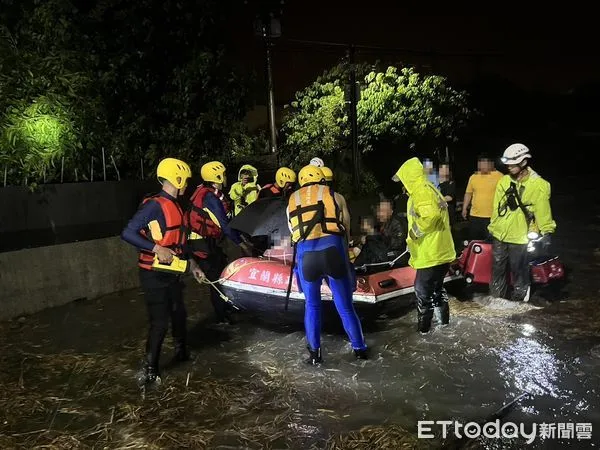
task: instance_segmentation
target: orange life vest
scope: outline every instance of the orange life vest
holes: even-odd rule
[[[182,209],[177,202],[159,195],[154,195],[143,200],[143,204],[151,200],[157,201],[161,208],[165,221],[166,228],[162,230],[162,238],[158,239],[152,236],[149,230],[143,230],[140,232],[160,246],[172,249],[178,254],[182,253],[182,248],[186,241],[187,229],[187,221]],[[152,251],[141,250],[139,256],[138,264],[140,268],[147,270],[151,270],[155,255]]]
[[[215,222],[205,207],[204,202],[206,195],[210,193],[215,194],[215,189],[201,184],[197,189],[192,196],[190,200],[192,205],[189,214],[189,223],[191,231],[196,234],[201,238],[210,238],[219,239],[222,235],[221,225]],[[225,207],[225,202],[221,200],[222,203]]]
[[[273,183],[271,184],[266,185],[260,190],[258,198],[267,198],[278,197],[283,196],[283,189],[282,189],[277,185]]]

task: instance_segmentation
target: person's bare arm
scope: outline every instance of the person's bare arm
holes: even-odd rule
[[[468,183],[464,197],[463,201],[462,212],[462,217],[467,220],[468,210],[472,199],[473,193],[473,186],[472,188],[473,179],[474,178],[470,177]]]
[[[462,211],[462,215],[464,219],[466,219],[468,214],[468,210],[470,203],[472,199],[472,193],[465,193],[463,201]]]

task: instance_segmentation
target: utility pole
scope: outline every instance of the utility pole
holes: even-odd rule
[[[265,48],[265,69],[267,80],[267,85],[268,99],[267,103],[268,109],[268,118],[270,134],[270,148],[273,155],[277,155],[277,135],[275,109],[274,91],[274,87],[272,71],[272,56],[273,38],[277,38],[281,36],[281,26],[279,18],[283,12],[282,8],[283,0],[262,0],[257,2],[253,2],[257,9],[254,27],[256,37],[262,38]],[[250,2],[246,1],[247,5]]]
[[[274,88],[273,83],[272,68],[271,45],[272,47],[271,36],[271,22],[268,26],[263,22],[262,31],[266,49],[266,68],[268,84],[268,114],[270,134],[271,153],[276,154],[277,152],[277,137],[275,115]]]
[[[352,151],[353,173],[353,177],[354,187],[358,193],[360,186],[360,157],[358,147],[358,132],[357,117],[358,87],[356,81],[355,46],[351,45],[348,51],[348,57],[350,69],[350,114],[349,114],[351,129]]]

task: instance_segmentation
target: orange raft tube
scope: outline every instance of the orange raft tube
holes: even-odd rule
[[[224,269],[219,284],[223,292],[237,309],[262,315],[274,315],[283,314],[290,275],[292,248],[275,248],[267,250],[262,258],[246,257],[235,260]],[[357,282],[353,300],[357,312],[362,316],[377,316],[392,308],[409,306],[414,300],[414,283],[416,272],[410,267],[392,267],[386,263],[367,268],[363,267],[357,270]],[[288,316],[301,320],[304,312],[304,295],[299,291],[295,277],[293,277],[290,294]],[[335,309],[332,299],[332,292],[324,282],[321,289],[324,314]],[[463,275],[452,270],[445,278],[445,282],[461,279]]]

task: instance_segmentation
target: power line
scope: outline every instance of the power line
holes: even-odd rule
[[[316,46],[327,47],[347,48],[352,46],[357,50],[364,50],[377,52],[400,53],[424,56],[451,56],[478,57],[504,56],[504,53],[498,52],[444,52],[432,50],[417,50],[405,48],[357,44],[335,42],[298,39],[284,39],[280,39],[282,43],[292,43]]]

